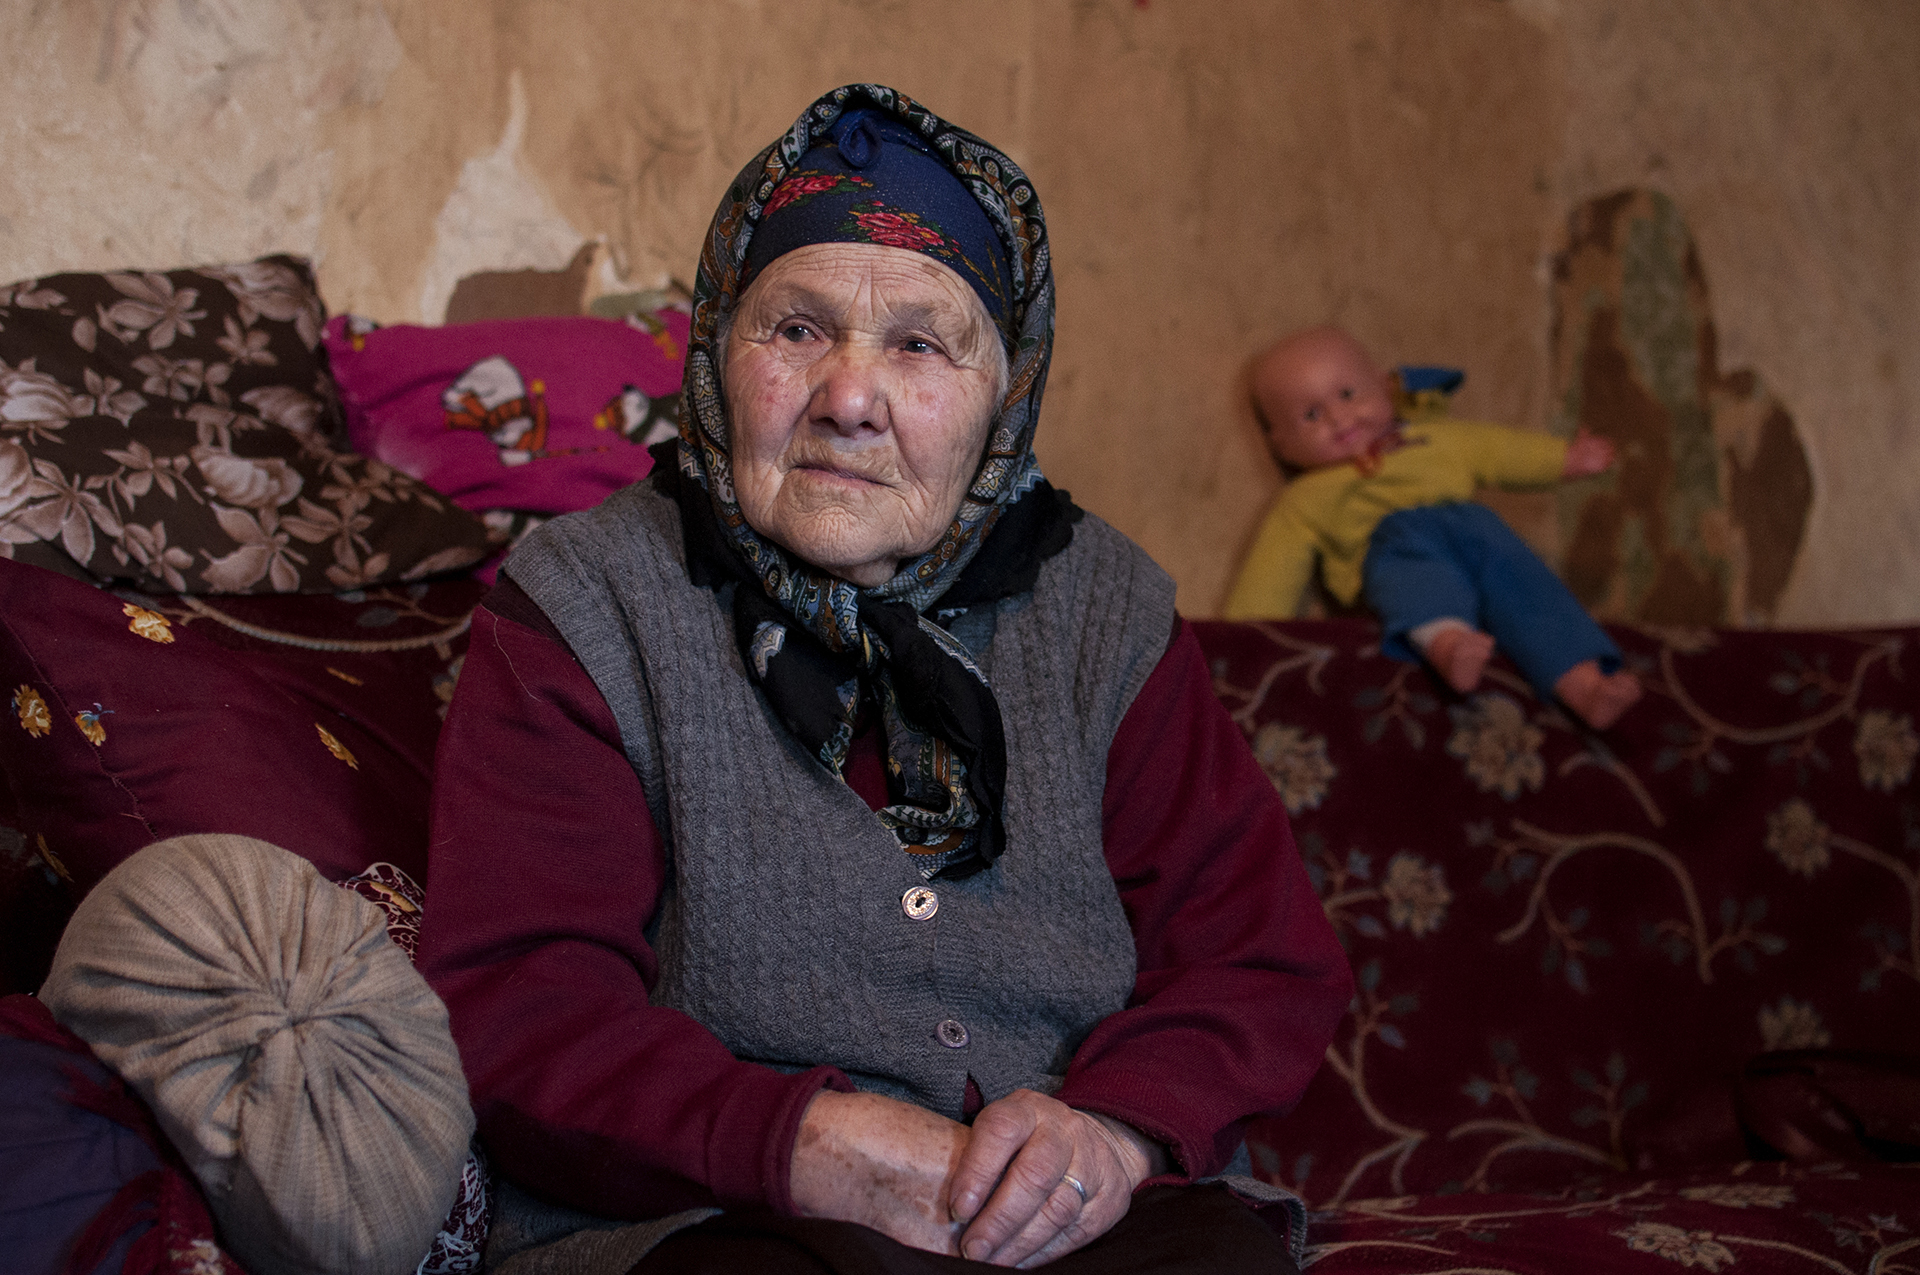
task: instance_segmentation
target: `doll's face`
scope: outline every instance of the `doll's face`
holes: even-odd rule
[[[1267,423],[1269,445],[1284,463],[1308,471],[1329,467],[1362,456],[1396,427],[1388,379],[1356,340],[1340,329],[1318,328],[1286,338],[1264,355],[1254,369],[1253,389]]]

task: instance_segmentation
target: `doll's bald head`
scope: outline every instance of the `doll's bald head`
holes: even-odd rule
[[[1365,347],[1345,329],[1328,325],[1300,330],[1280,339],[1260,354],[1253,365],[1251,381],[1254,400],[1266,429],[1270,448],[1281,463],[1294,470],[1313,471],[1361,456],[1393,430],[1396,424],[1389,375],[1378,367]]]

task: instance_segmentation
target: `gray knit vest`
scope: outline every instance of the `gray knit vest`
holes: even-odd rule
[[[1069,548],[1045,562],[1033,592],[974,610],[950,624],[987,676],[1000,705],[1007,740],[1006,851],[993,867],[963,881],[926,881],[865,802],[790,738],[745,672],[733,635],[729,595],[694,586],[686,576],[678,507],[644,482],[619,491],[593,510],[553,520],[516,547],[505,569],[554,622],[607,701],[670,853],[670,881],[649,932],[661,966],[651,1002],[683,1011],[710,1028],[736,1056],[787,1069],[831,1062],[860,1086],[958,1118],[969,1073],[989,1102],[1018,1088],[1056,1089],[1078,1044],[1101,1019],[1124,1008],[1136,978],[1133,938],[1103,856],[1101,811],[1108,749],[1125,712],[1164,652],[1173,621],[1174,583],[1126,537],[1090,514],[1077,525]]]

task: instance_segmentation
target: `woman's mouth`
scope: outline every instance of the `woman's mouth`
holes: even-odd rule
[[[795,464],[794,469],[828,479],[863,485],[886,485],[881,477],[846,465],[815,461],[808,461]]]

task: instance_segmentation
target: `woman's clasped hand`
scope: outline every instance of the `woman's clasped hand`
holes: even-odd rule
[[[878,1095],[825,1091],[815,1096],[802,1121],[794,1152],[792,1189],[795,1206],[808,1215],[862,1223],[910,1246],[1004,1266],[1035,1267],[1074,1250],[1105,1233],[1126,1214],[1134,1188],[1166,1167],[1166,1151],[1120,1121],[1070,1107],[1035,1091],[1022,1089],[984,1107],[969,1127],[918,1107]]]

